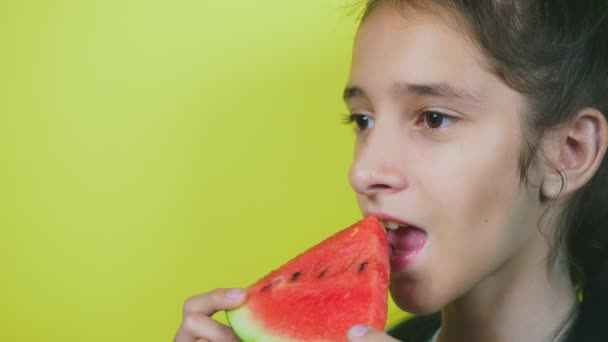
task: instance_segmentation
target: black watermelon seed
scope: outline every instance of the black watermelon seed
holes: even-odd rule
[[[291,280],[294,281],[295,281],[299,278],[301,274],[300,272],[298,272],[294,273],[291,277]]]
[[[367,264],[367,262],[363,262],[360,266],[359,268],[359,272],[361,272],[366,268]]]
[[[320,278],[324,276],[327,270],[326,268],[325,270],[324,270],[320,273],[318,277]]]

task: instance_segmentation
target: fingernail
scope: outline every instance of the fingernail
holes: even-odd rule
[[[244,294],[244,290],[242,289],[231,289],[231,290],[227,292],[226,297],[229,301],[235,301],[240,299]]]
[[[369,328],[363,325],[355,325],[349,329],[348,334],[349,337],[360,337],[364,336],[368,333],[369,329]]]

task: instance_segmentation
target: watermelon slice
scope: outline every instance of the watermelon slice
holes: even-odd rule
[[[388,289],[390,272],[389,265],[389,252],[386,233],[384,229],[375,217],[369,217],[339,232],[291,260],[278,269],[270,273],[247,289],[248,299],[245,305],[233,310],[227,311],[228,322],[243,342],[308,341],[346,341],[348,328],[357,324],[364,324],[379,330],[383,330],[386,322]]]

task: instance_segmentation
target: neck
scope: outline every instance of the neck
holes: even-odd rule
[[[442,326],[439,338],[440,342],[467,341],[473,342],[480,341],[539,341],[548,342],[561,340],[569,322],[568,318],[572,315],[578,303],[578,299],[571,283],[566,267],[559,266],[559,262],[548,270],[547,258],[549,247],[544,236],[540,236],[536,241],[532,241],[517,257],[509,261],[493,274],[476,285],[471,291],[445,307],[442,311]]]

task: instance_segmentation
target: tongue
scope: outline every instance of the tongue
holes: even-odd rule
[[[417,228],[411,227],[403,227],[396,230],[387,230],[389,244],[395,249],[403,251],[415,250],[421,248],[425,244],[427,236],[423,230]]]

